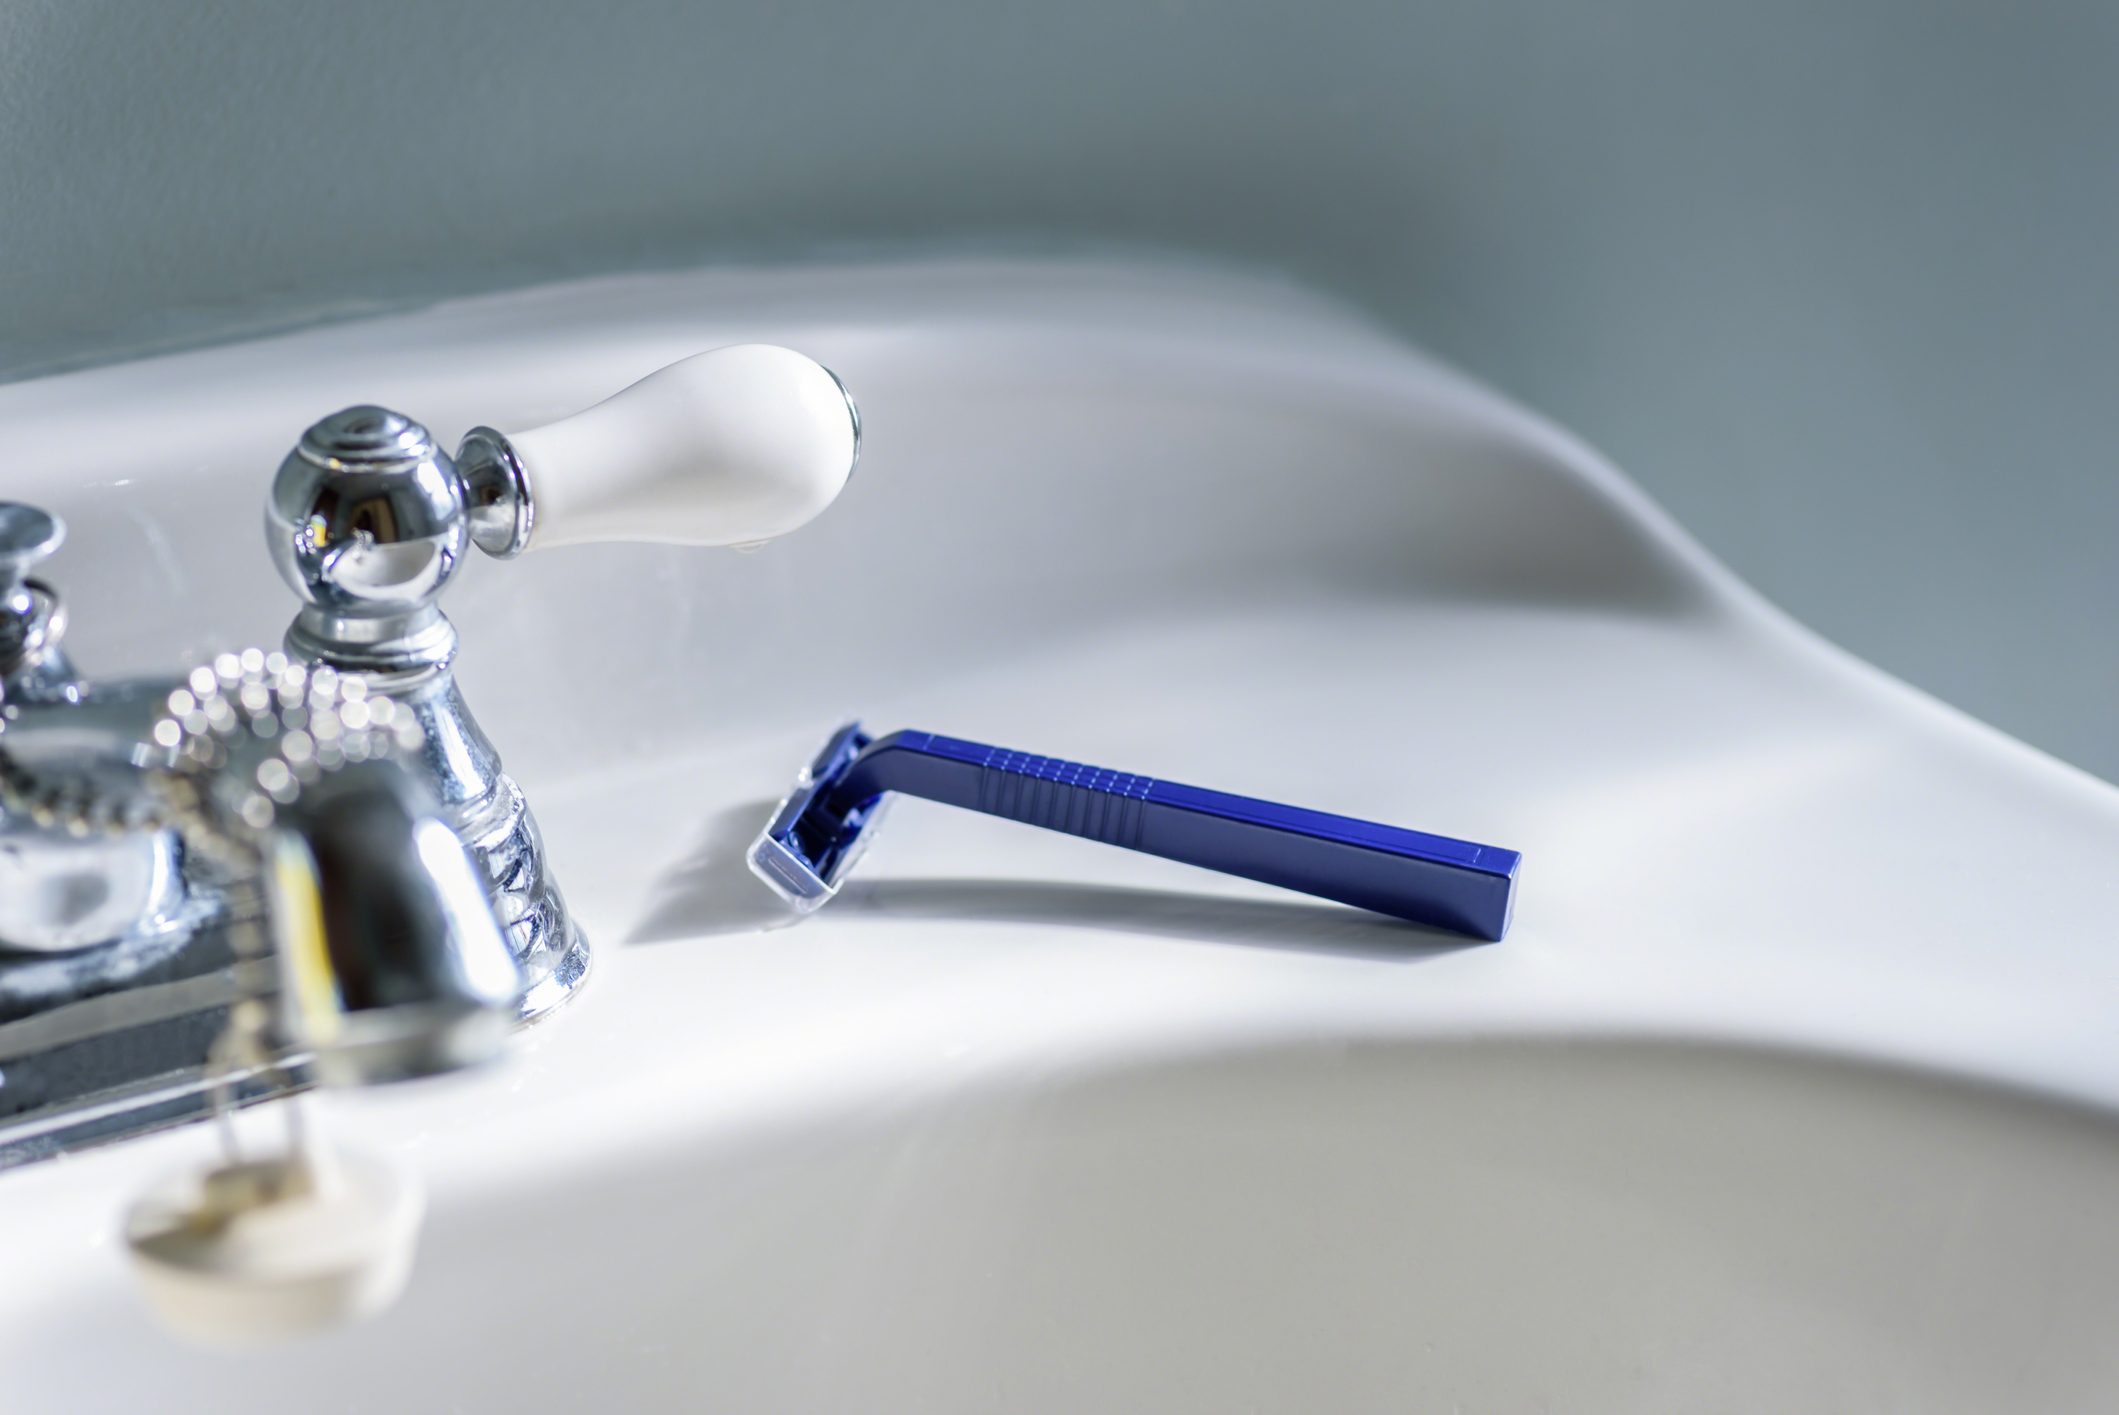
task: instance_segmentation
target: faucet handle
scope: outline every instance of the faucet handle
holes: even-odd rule
[[[56,649],[65,627],[65,614],[57,596],[47,587],[30,580],[32,570],[62,545],[66,530],[60,518],[30,504],[0,501],[0,675],[11,678],[44,663],[55,675],[64,676],[67,667]]]
[[[750,343],[713,350],[675,362],[582,413],[511,436],[481,426],[467,436],[457,456],[473,543],[502,559],[529,549],[590,542],[637,541],[695,545],[744,545],[773,539],[808,522],[838,497],[858,459],[860,432],[857,408],[833,372],[793,350]]]
[[[21,593],[32,569],[61,547],[65,533],[63,521],[40,508],[25,503],[0,502],[0,603],[12,601]]]

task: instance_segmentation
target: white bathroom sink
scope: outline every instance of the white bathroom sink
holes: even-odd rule
[[[1177,270],[965,263],[605,280],[0,389],[22,496],[67,515],[76,658],[92,671],[173,666],[190,653],[276,638],[288,611],[255,538],[263,480],[309,418],[355,400],[395,404],[442,434],[546,419],[689,350],[750,338],[800,346],[836,368],[863,402],[868,448],[840,507],[759,556],[590,548],[476,567],[453,597],[467,695],[538,807],[562,882],[599,948],[588,990],[489,1074],[323,1100],[333,1132],[414,1165],[431,1196],[422,1257],[405,1300],[369,1325],[237,1357],[189,1349],[156,1329],[128,1283],[118,1217],[153,1176],[210,1151],[198,1128],[0,1175],[0,1411],[344,1411],[2107,1411],[2119,1403],[2119,950],[2119,795],[1843,657],[1757,602],[1579,444],[1325,303],[1257,280]],[[841,900],[791,929],[741,868],[741,847],[828,729],[855,714],[1517,847],[1526,857],[1511,937],[1478,946],[1170,864],[907,801]]]

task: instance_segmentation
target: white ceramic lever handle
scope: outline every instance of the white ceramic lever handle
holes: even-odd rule
[[[766,541],[798,528],[830,505],[844,487],[859,453],[859,423],[853,403],[830,370],[787,348],[751,343],[720,348],[669,365],[580,414],[509,437],[532,505],[526,549],[592,542],[627,541],[698,545],[737,545]]]

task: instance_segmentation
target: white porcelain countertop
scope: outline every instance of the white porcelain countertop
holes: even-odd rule
[[[327,1098],[338,1124],[370,1145],[416,1155],[440,1194],[483,1195],[687,1134],[747,1132],[1152,1056],[1407,1036],[1614,1036],[1864,1058],[2119,1109],[2119,794],[1827,647],[1752,596],[1584,447],[1325,302],[1234,275],[998,262],[821,271],[725,272],[601,281],[0,388],[20,497],[53,501],[74,531],[51,576],[75,594],[77,658],[89,669],[170,666],[178,651],[273,637],[286,614],[251,528],[264,478],[307,418],[354,400],[393,402],[451,436],[474,420],[520,426],[697,346],[768,337],[831,363],[862,401],[868,444],[856,485],[816,527],[756,557],[592,549],[477,567],[455,600],[467,693],[536,804],[556,866],[599,951],[590,988],[499,1070],[415,1089]],[[1471,945],[1256,886],[920,803],[902,803],[844,898],[789,929],[740,866],[746,840],[826,731],[856,712],[874,728],[918,727],[1495,843],[1525,853],[1514,930],[1503,944]],[[115,1213],[144,1177],[204,1148],[196,1131],[0,1175],[0,1250],[39,1283],[0,1282],[0,1331],[60,1288],[116,1283]]]

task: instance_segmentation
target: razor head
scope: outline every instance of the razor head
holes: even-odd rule
[[[866,848],[890,801],[887,795],[852,812],[839,812],[831,797],[871,738],[856,721],[840,727],[799,775],[795,785],[751,847],[746,860],[752,872],[798,913],[809,914],[833,897]]]

